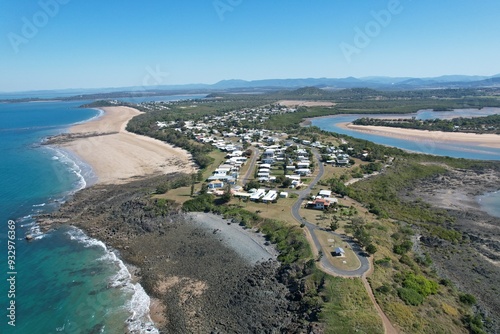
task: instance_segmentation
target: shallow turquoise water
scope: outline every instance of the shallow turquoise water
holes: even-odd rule
[[[0,333],[124,333],[127,326],[144,326],[143,319],[147,319],[147,307],[149,300],[140,286],[131,284],[129,274],[121,261],[101,243],[86,237],[81,231],[71,228],[65,228],[42,235],[29,243],[23,239],[27,233],[38,235],[32,216],[38,213],[54,210],[67,195],[85,186],[85,177],[91,178],[91,170],[60,151],[39,145],[42,138],[62,132],[69,125],[92,118],[100,113],[96,110],[76,108],[87,101],[67,102],[0,104],[0,223]],[[15,256],[15,268],[8,269],[7,256],[7,220],[16,221]],[[15,300],[15,327],[8,324],[7,308]],[[15,293],[8,296],[11,287],[6,280],[15,269]],[[133,308],[137,313],[136,319],[127,323]]]

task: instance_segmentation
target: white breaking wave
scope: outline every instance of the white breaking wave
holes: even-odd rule
[[[104,114],[104,110],[96,108],[90,108],[98,111],[98,114],[88,119],[74,123],[69,125],[70,127],[75,125],[82,124],[92,121],[93,121],[99,118]]]
[[[130,333],[139,334],[146,333],[155,334],[159,334],[159,330],[155,328],[150,316],[150,298],[140,284],[132,282],[132,276],[125,264],[118,257],[114,251],[108,249],[103,242],[87,236],[81,229],[73,228],[67,232],[71,239],[80,242],[86,247],[98,247],[104,250],[106,253],[97,260],[102,261],[106,261],[115,264],[118,268],[117,273],[110,278],[108,286],[112,288],[118,288],[131,295],[131,298],[125,307],[131,315],[127,320],[127,325]]]

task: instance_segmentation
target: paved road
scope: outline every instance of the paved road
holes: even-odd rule
[[[370,269],[370,264],[367,257],[359,254],[364,252],[359,245],[350,238],[317,226],[308,222],[300,216],[299,211],[302,204],[303,200],[307,198],[310,193],[312,188],[319,182],[324,173],[324,167],[319,154],[316,150],[312,150],[317,161],[319,172],[317,176],[311,181],[307,188],[297,192],[299,198],[292,207],[292,214],[295,219],[307,228],[313,240],[316,249],[321,250],[322,248],[318,238],[314,232],[316,230],[326,231],[341,238],[346,243],[347,243],[354,252],[360,261],[361,265],[357,270],[350,271],[339,269],[332,265],[326,256],[322,256],[320,262],[323,269],[334,274],[349,277],[360,277]]]
[[[252,146],[250,148],[252,151],[252,155],[250,159],[249,167],[245,175],[241,181],[242,181],[242,185],[245,185],[251,177],[253,174],[255,170],[255,165],[260,153],[259,150]]]

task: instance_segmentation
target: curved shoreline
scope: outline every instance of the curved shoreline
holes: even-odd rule
[[[126,107],[106,107],[104,108],[93,108],[100,112],[90,119],[72,124],[67,128],[49,147],[67,158],[80,168],[80,172],[76,172],[83,180],[83,186],[71,191],[72,194],[98,183],[109,184],[117,184],[129,182],[135,177],[143,177],[162,173],[167,174],[178,170],[178,166],[164,165],[160,155],[164,154],[165,159],[178,159],[182,165],[186,167],[187,172],[192,170],[190,154],[161,141],[131,133],[125,130],[127,123],[135,116],[142,113],[138,110]],[[137,326],[146,326],[152,334],[159,331],[155,328],[149,327],[148,323],[154,322],[156,326],[161,327],[166,321],[162,311],[165,306],[158,300],[144,293],[148,299],[149,312],[142,314],[137,320],[135,314],[131,315],[130,330],[137,330]],[[116,261],[122,265],[127,271],[131,281],[136,290],[145,291],[134,275],[134,269],[113,252]],[[134,164],[127,164],[131,157],[126,154],[131,152],[136,152]],[[107,136],[102,136],[101,130],[105,132]],[[132,298],[137,298],[135,291]],[[150,155],[154,155],[151,159]]]
[[[98,179],[92,184],[87,180],[87,188],[91,185],[124,185],[135,180],[150,177],[157,174],[169,174],[184,169],[187,174],[193,169],[190,159],[190,154],[183,150],[171,146],[161,141],[151,138],[134,134],[126,131],[127,121],[141,113],[136,109],[124,107],[110,107],[103,109],[101,114],[83,123],[76,123],[69,128],[69,132],[60,138],[56,138],[51,146],[72,156],[79,162],[89,166]],[[278,254],[274,247],[265,245],[265,240],[261,235],[247,231],[217,216],[201,213],[191,215],[192,224],[196,225],[217,236],[222,247],[228,247],[236,252],[243,260],[251,265],[269,260],[275,260]],[[143,295],[148,297],[148,304],[149,312],[136,319],[133,314],[130,319],[135,319],[135,325],[144,326],[154,323],[155,328],[148,327],[153,334],[157,329],[164,328],[168,322],[166,311],[167,304],[149,291]],[[127,256],[122,257],[113,251],[117,261],[121,263],[131,276],[130,282],[144,293],[145,284],[140,277],[136,277],[136,270],[129,265]],[[108,250],[115,250],[117,244],[111,243],[100,235],[96,235],[86,226],[76,224],[90,238],[105,241]],[[142,167],[137,174],[130,175],[130,169],[125,168],[129,159],[138,159],[144,166],[145,162],[150,164]],[[155,157],[158,153],[162,154],[163,158],[181,162],[181,167],[176,163],[165,166],[159,166]],[[125,153],[120,156],[124,159],[114,159],[109,157],[116,157],[116,150],[121,150]],[[142,150],[139,156],[129,156],[138,149]],[[243,246],[244,252],[239,251],[238,246]],[[114,165],[109,166],[110,160],[114,160]],[[128,252],[124,248],[119,251]]]
[[[92,167],[97,179],[97,183],[115,184],[124,183],[134,178],[158,174],[166,174],[182,170],[187,173],[194,171],[190,154],[182,149],[173,147],[162,141],[128,132],[125,128],[129,120],[142,113],[135,109],[127,107],[105,107],[100,109],[103,113],[85,122],[75,124],[70,127],[65,141],[56,145],[58,147],[71,152]]]
[[[381,126],[375,126],[355,125],[351,123],[337,123],[337,126],[346,129],[369,134],[408,140],[435,140],[450,143],[476,145],[483,147],[500,148],[500,135],[450,132],[435,131],[397,128]]]

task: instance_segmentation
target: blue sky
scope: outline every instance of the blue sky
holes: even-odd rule
[[[492,75],[500,73],[500,40],[497,35],[500,30],[500,0],[473,1],[469,0],[358,0],[271,1],[257,0],[158,0],[140,1],[52,0],[26,1],[0,0],[0,91],[112,87],[198,83],[213,83],[225,79],[241,79],[250,80],[276,78],[394,76],[428,77],[449,74]],[[381,13],[378,22],[372,13]]]

